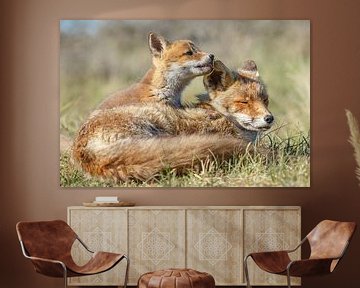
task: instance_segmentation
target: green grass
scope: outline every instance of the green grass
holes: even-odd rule
[[[99,179],[88,177],[71,162],[70,152],[64,152],[60,158],[60,182],[62,187],[310,187],[310,140],[309,135],[300,134],[286,138],[282,138],[277,134],[271,133],[263,137],[262,142],[256,146],[260,147],[262,152],[248,153],[241,155],[234,155],[231,159],[219,163],[215,161],[204,161],[195,169],[190,169],[182,175],[177,175],[176,172],[170,169],[165,169],[153,178],[143,182],[131,181],[124,183],[115,183],[111,181],[103,181]]]

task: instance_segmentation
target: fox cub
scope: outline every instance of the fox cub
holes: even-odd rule
[[[243,129],[250,131],[260,131],[269,129],[272,125],[274,120],[272,113],[268,110],[269,98],[265,85],[260,79],[258,70],[255,62],[251,60],[245,61],[242,66],[237,72],[229,70],[221,61],[217,60],[214,63],[214,70],[209,76],[205,76],[203,82],[208,94],[201,95],[202,101],[198,106],[209,109],[213,109],[233,120]]]
[[[214,55],[202,51],[192,42],[188,40],[179,40],[172,42],[168,41],[163,37],[154,33],[149,33],[148,39],[150,51],[152,56],[153,67],[148,71],[140,82],[133,85],[125,90],[120,90],[113,93],[101,103],[98,109],[106,109],[120,106],[130,104],[152,102],[165,102],[177,107],[181,107],[181,93],[193,78],[210,73],[213,68]]]
[[[204,85],[208,92],[208,98],[204,104],[208,108],[190,108],[180,109],[160,103],[139,104],[120,106],[109,109],[95,111],[91,116],[82,126],[74,142],[73,152],[74,157],[81,166],[83,170],[94,176],[121,181],[126,181],[130,179],[147,180],[155,176],[165,168],[174,169],[178,171],[193,167],[197,162],[214,157],[224,159],[231,157],[236,153],[244,151],[250,142],[256,138],[257,133],[270,128],[273,122],[273,117],[268,108],[268,97],[264,84],[260,81],[255,63],[249,60],[238,72],[230,71],[221,61],[216,61],[212,73],[204,77]]]

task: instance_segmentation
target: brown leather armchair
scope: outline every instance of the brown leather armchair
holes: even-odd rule
[[[297,247],[291,250],[281,251],[275,251],[251,253],[244,258],[244,269],[247,287],[251,287],[249,277],[247,263],[248,258],[251,257],[258,266],[263,270],[270,273],[282,275],[286,275],[287,279],[288,287],[291,288],[290,276],[300,277],[329,274],[333,271],[343,256],[356,229],[356,223],[352,222],[341,222],[328,220],[324,220],[317,225],[301,242]],[[310,258],[292,261],[288,254],[295,251],[307,241],[309,243],[311,251]]]
[[[53,221],[27,222],[21,222],[17,223],[16,228],[22,251],[25,257],[30,259],[36,271],[46,276],[64,278],[64,284],[67,288],[67,277],[74,277],[91,275],[101,273],[110,270],[122,260],[126,259],[127,263],[124,284],[124,288],[126,288],[128,276],[129,260],[125,254],[120,254],[105,252],[93,252],[86,246],[66,222],[58,219]],[[90,260],[83,266],[78,266],[74,261],[71,255],[71,247],[77,239],[92,256]]]

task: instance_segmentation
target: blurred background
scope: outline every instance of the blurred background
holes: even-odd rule
[[[231,69],[239,68],[244,60],[251,59],[256,62],[261,76],[267,86],[270,97],[270,108],[276,119],[276,127],[282,127],[276,132],[288,137],[299,134],[309,134],[310,124],[310,21],[306,20],[61,20],[60,25],[61,36],[60,47],[60,132],[62,137],[72,138],[91,111],[108,95],[115,90],[127,87],[140,80],[152,64],[147,41],[148,32],[152,31],[161,34],[169,40],[190,39],[203,50],[212,53]],[[197,77],[184,92],[184,98],[189,99],[194,95],[204,92],[202,77]]]

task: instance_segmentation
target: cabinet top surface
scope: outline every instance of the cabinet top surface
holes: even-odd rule
[[[247,209],[245,210],[257,209],[261,210],[262,209],[271,209],[294,210],[300,210],[302,206],[143,206],[121,207],[96,207],[74,206],[69,206],[68,209],[128,209],[137,210],[135,209],[142,210],[160,209],[169,210],[188,210],[195,209],[193,210],[212,209],[226,210]]]

